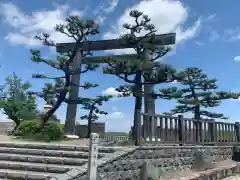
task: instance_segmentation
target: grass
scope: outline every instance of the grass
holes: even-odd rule
[[[40,142],[56,142],[64,140],[67,140],[63,137],[62,137],[58,139],[54,140],[46,138],[40,137],[41,136],[31,135],[27,135],[25,136],[12,136],[11,138],[15,140],[28,141],[33,142],[33,141],[37,142],[35,141]]]
[[[129,136],[129,134],[124,132],[107,132],[106,131],[105,136]]]

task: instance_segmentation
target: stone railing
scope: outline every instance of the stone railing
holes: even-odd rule
[[[129,137],[127,136],[104,136],[100,137],[100,139],[108,141],[128,141],[129,139]]]

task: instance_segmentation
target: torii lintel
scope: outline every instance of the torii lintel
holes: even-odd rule
[[[123,44],[120,39],[113,39],[109,40],[104,40],[90,41],[86,41],[82,43],[77,44],[77,46],[78,48],[83,50],[84,51],[93,51],[106,50],[119,49],[132,48],[136,47],[136,44]],[[175,44],[176,33],[168,33],[170,34],[165,34],[155,35],[153,39],[150,44],[157,45],[170,45]],[[67,52],[69,48],[70,49],[74,50],[76,47],[76,43],[72,42],[74,43],[58,43],[56,46],[56,51],[60,53],[65,52]],[[140,43],[145,44],[149,43],[151,37],[147,38],[143,38],[145,39]],[[143,37],[139,37],[139,39],[141,38]]]

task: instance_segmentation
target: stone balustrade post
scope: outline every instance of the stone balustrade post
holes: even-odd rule
[[[97,166],[98,152],[99,136],[97,133],[92,133],[90,137],[89,149],[88,164],[88,180],[97,180]]]

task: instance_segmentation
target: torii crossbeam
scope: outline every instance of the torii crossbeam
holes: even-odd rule
[[[108,40],[86,41],[81,44],[71,43],[59,43],[56,47],[56,51],[60,53],[66,52],[70,49],[75,50],[77,45],[78,51],[74,60],[73,67],[78,69],[82,64],[93,63],[104,63],[104,56],[98,57],[92,57],[82,58],[82,51],[94,51],[109,50],[118,49],[133,48],[137,46],[133,44],[122,44],[119,39],[110,39],[112,40]],[[75,134],[75,124],[77,109],[77,104],[68,104],[65,123],[64,132],[67,134]],[[171,45],[175,44],[175,40],[176,34],[171,32],[170,34],[166,34],[156,35],[154,39],[150,42],[151,46],[158,46]],[[69,99],[74,99],[78,98],[79,87],[75,86],[80,84],[80,73],[72,77],[71,82],[76,85],[71,86],[71,90],[69,94]],[[144,105],[145,113],[155,113],[155,104],[154,99],[149,99],[149,97],[144,97],[145,101]],[[126,55],[116,55],[111,57],[115,59],[121,59],[126,58],[130,60],[136,59],[137,55],[134,54]],[[149,85],[143,90],[151,91],[153,86]],[[147,45],[149,41],[146,37],[144,42],[140,43]],[[152,111],[154,107],[154,112]]]

